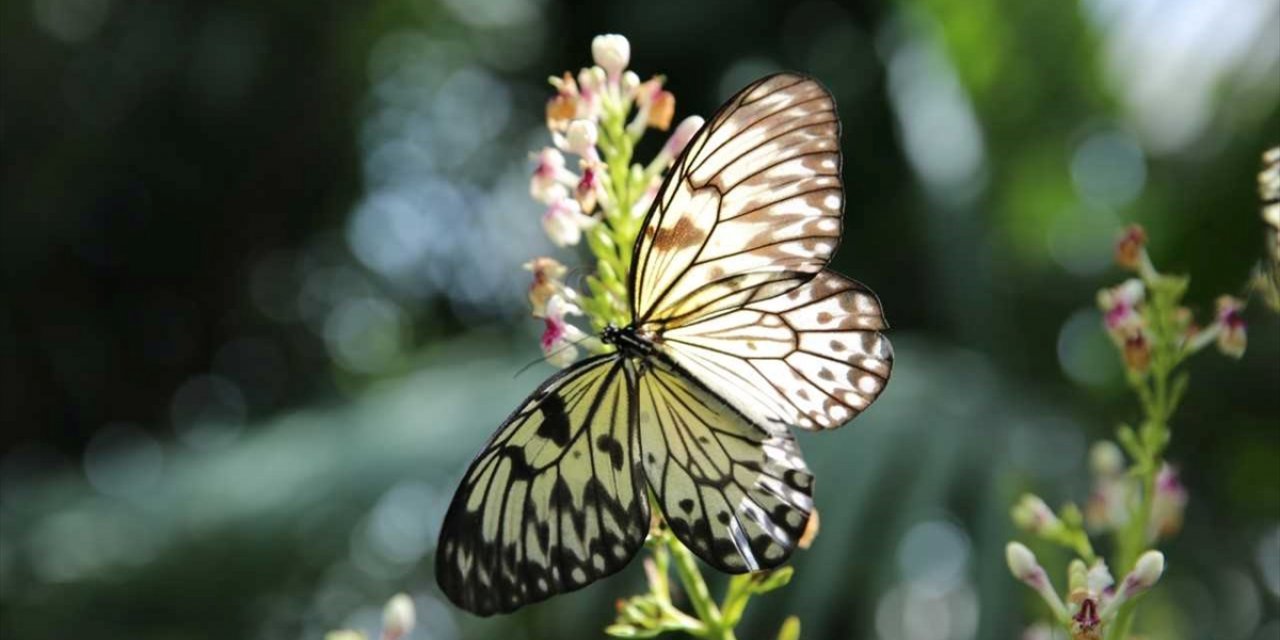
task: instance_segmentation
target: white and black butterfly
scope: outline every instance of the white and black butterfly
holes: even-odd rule
[[[666,178],[633,248],[629,326],[606,328],[601,339],[615,351],[580,361],[546,381],[504,423],[469,468],[445,518],[437,549],[436,572],[440,587],[457,606],[481,615],[506,612],[586,585],[625,566],[641,546],[650,527],[650,490],[674,534],[704,562],[732,574],[776,567],[788,559],[811,516],[813,481],[789,428],[834,429],[860,413],[882,392],[890,375],[892,355],[880,302],[868,287],[825,268],[840,240],[843,203],[838,121],[832,96],[816,81],[796,74],[777,74],[755,81],[729,100],[693,138]]]

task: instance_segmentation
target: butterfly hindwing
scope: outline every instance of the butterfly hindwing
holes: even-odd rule
[[[638,376],[638,399],[644,472],[672,532],[701,559],[720,570],[735,573],[776,567],[789,557],[806,526],[812,507],[812,479],[792,435],[784,430],[772,431],[759,427],[687,375],[659,358],[648,361]]]
[[[820,429],[839,427],[865,409],[883,391],[891,372],[893,355],[890,343],[879,331],[887,328],[878,298],[864,285],[831,271],[824,271],[805,284],[777,297],[664,332],[663,349],[674,361],[758,424]]]
[[[469,468],[448,510],[437,549],[436,572],[441,589],[460,607],[482,615],[512,611],[520,606],[581,587],[622,568],[641,546],[649,528],[649,510],[638,462],[634,375],[624,360],[613,354],[583,360],[548,380],[505,422]]]
[[[817,81],[794,74],[777,74],[754,82],[734,97],[695,135],[664,183],[638,237],[634,250],[631,295],[636,322],[659,328],[704,317],[780,294],[806,281],[825,266],[839,242],[843,194],[840,178],[839,124],[832,97]]]

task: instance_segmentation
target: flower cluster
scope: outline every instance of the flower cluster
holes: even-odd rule
[[[1121,530],[1131,521],[1130,505],[1140,498],[1142,489],[1134,469],[1128,467],[1119,446],[1110,441],[1103,440],[1094,445],[1090,453],[1090,465],[1093,477],[1093,488],[1084,511],[1086,527],[1093,534],[1109,533]],[[1165,461],[1156,474],[1150,511],[1146,527],[1146,539],[1150,544],[1171,537],[1180,531],[1188,499],[1187,491],[1181,482],[1176,468]]]
[[[1010,511],[1016,526],[1043,541],[1065,547],[1077,555],[1069,564],[1067,598],[1061,598],[1028,547],[1013,541],[1007,548],[1008,565],[1014,576],[1037,592],[1049,607],[1057,627],[1066,631],[1072,640],[1127,640],[1136,605],[1135,597],[1152,587],[1164,570],[1164,555],[1150,547],[1180,531],[1189,498],[1175,468],[1162,457],[1171,437],[1170,422],[1190,379],[1180,368],[1187,358],[1213,344],[1225,355],[1240,359],[1247,343],[1242,300],[1221,295],[1208,327],[1197,326],[1192,311],[1181,303],[1190,279],[1158,272],[1146,250],[1147,234],[1136,224],[1124,230],[1115,246],[1115,263],[1134,275],[1119,284],[1099,291],[1096,297],[1106,331],[1123,359],[1129,383],[1140,403],[1143,419],[1135,426],[1120,424],[1115,441],[1100,441],[1093,446],[1088,457],[1094,485],[1083,510],[1070,502],[1055,512],[1039,497],[1026,493]],[[1116,585],[1107,561],[1094,552],[1091,536],[1108,535],[1113,538],[1111,565],[1129,573]],[[1028,630],[1028,637],[1052,637],[1052,628],[1041,625]]]
[[[1231,296],[1220,296],[1212,323],[1203,329],[1195,324],[1191,310],[1179,303],[1188,283],[1187,278],[1161,274],[1154,267],[1145,249],[1146,235],[1141,226],[1133,225],[1124,231],[1117,242],[1115,252],[1117,264],[1138,274],[1118,285],[1098,291],[1097,299],[1108,335],[1121,353],[1127,370],[1134,376],[1144,376],[1152,364],[1152,356],[1163,357],[1165,366],[1176,365],[1181,360],[1211,343],[1216,343],[1220,352],[1235,358],[1243,356],[1247,342],[1246,325],[1242,316],[1243,302]]]
[[[1165,561],[1163,554],[1157,551],[1148,551],[1139,558],[1134,567],[1117,587],[1105,560],[1097,559],[1090,566],[1080,559],[1073,560],[1068,567],[1068,595],[1065,601],[1054,588],[1046,571],[1029,548],[1019,542],[1010,542],[1006,548],[1006,559],[1012,575],[1034,590],[1047,604],[1060,625],[1066,628],[1072,640],[1101,640],[1108,625],[1113,623],[1124,605],[1153,586],[1163,574]]]
[[[556,92],[546,104],[546,122],[553,144],[534,154],[535,166],[530,182],[530,196],[546,206],[542,219],[543,228],[555,246],[569,248],[585,241],[597,261],[596,272],[586,278],[586,291],[580,295],[563,281],[567,269],[550,257],[539,257],[525,266],[534,273],[529,295],[534,317],[543,318],[546,326],[541,343],[549,362],[564,367],[574,361],[586,333],[566,321],[568,316],[585,316],[597,331],[610,323],[625,324],[627,307],[625,277],[630,267],[630,251],[641,222],[659,188],[664,173],[704,122],[696,115],[685,119],[676,127],[655,157],[645,165],[631,162],[634,148],[648,129],[669,130],[674,116],[675,97],[664,88],[665,79],[658,75],[644,81],[628,67],[631,55],[629,40],[620,35],[600,35],[592,41],[593,66],[548,79]],[[586,345],[594,351],[605,348],[597,341]]]

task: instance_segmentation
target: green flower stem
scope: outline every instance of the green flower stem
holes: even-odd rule
[[[605,166],[606,197],[602,201],[601,221],[586,233],[589,248],[598,260],[597,273],[587,280],[592,299],[586,305],[594,330],[599,331],[609,324],[620,326],[628,324],[629,302],[627,294],[627,279],[630,267],[631,251],[640,223],[631,212],[644,186],[633,181],[632,159],[635,140],[625,132],[626,111],[606,101],[603,115],[600,122],[598,143]]]
[[[1138,396],[1143,413],[1143,419],[1137,433],[1125,424],[1119,428],[1118,439],[1135,461],[1132,470],[1142,488],[1128,525],[1117,534],[1116,552],[1112,565],[1121,577],[1131,571],[1150,542],[1148,535],[1156,489],[1156,478],[1163,463],[1162,455],[1170,439],[1170,419],[1176,410],[1188,382],[1186,373],[1173,377],[1176,368],[1197,348],[1189,348],[1174,320],[1180,300],[1187,287],[1187,278],[1160,275],[1152,268],[1144,268],[1141,273],[1151,296],[1145,319],[1152,334],[1150,372],[1129,374],[1129,382]],[[1126,640],[1140,599],[1136,598],[1122,605],[1113,624],[1108,627],[1106,640]]]
[[[665,544],[675,561],[676,571],[693,608],[702,622],[703,630],[699,636],[711,640],[735,640],[732,625],[726,625],[721,611],[712,598],[692,553],[669,532],[664,531]]]

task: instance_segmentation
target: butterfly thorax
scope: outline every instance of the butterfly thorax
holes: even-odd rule
[[[620,327],[609,325],[603,329],[600,340],[606,344],[615,346],[625,357],[646,357],[652,355],[655,350],[654,340],[648,333],[639,331],[635,326]]]

